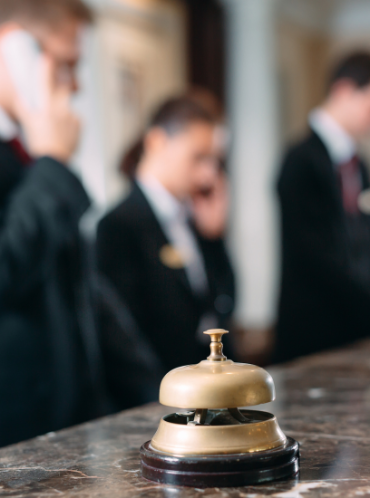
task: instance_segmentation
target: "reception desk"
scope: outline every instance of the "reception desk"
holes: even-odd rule
[[[160,417],[171,411],[156,404],[145,406],[111,417],[57,433],[52,433],[33,440],[0,450],[0,497],[84,497],[93,498],[97,497],[198,498],[259,498],[264,496],[286,498],[334,497],[339,498],[370,496],[370,341],[354,345],[344,350],[333,351],[301,359],[283,366],[269,369],[275,380],[278,401],[259,408],[275,413],[284,432],[301,443],[301,468],[299,476],[289,480],[242,488],[206,489],[179,488],[160,485],[144,480],[140,477],[139,449],[142,443],[150,439],[156,430]]]

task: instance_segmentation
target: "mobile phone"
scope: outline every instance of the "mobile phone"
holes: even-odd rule
[[[35,38],[25,30],[19,29],[11,31],[3,37],[0,43],[0,50],[16,92],[24,105],[33,110],[40,108],[42,100],[41,91],[42,86],[40,81],[41,75],[41,50]]]

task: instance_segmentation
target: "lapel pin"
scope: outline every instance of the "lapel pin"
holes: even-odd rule
[[[171,245],[166,245],[161,248],[159,255],[160,260],[164,266],[166,266],[171,269],[183,269],[185,265],[185,260],[183,256],[180,251]]]

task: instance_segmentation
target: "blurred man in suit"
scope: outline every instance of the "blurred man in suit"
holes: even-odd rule
[[[282,168],[278,188],[282,212],[283,258],[282,286],[277,334],[276,360],[281,361],[339,345],[367,336],[370,330],[370,218],[359,210],[358,200],[361,192],[369,187],[368,173],[363,162],[358,156],[358,140],[370,132],[370,54],[358,53],[347,58],[336,67],[331,77],[328,95],[322,106],[311,113],[309,120],[311,130],[309,135],[289,150]]]
[[[219,130],[217,120],[199,104],[190,98],[172,99],[164,104],[154,116],[142,142],[136,150],[136,169],[129,165],[128,169],[135,178],[130,196],[103,219],[98,229],[98,256],[101,271],[109,280],[119,296],[127,303],[145,339],[149,358],[156,357],[164,372],[181,365],[198,362],[208,355],[209,345],[201,332],[209,328],[228,327],[234,304],[234,278],[223,240],[227,214],[227,193],[225,176],[220,167]],[[111,388],[114,392],[118,409],[137,402],[139,391],[127,370],[127,361],[121,361],[126,346],[118,329],[105,322],[102,327]]]
[[[80,251],[79,222],[90,201],[81,183],[68,167],[68,163],[78,143],[80,124],[70,107],[70,96],[77,88],[75,72],[79,57],[79,43],[81,31],[91,20],[90,10],[79,0],[0,0],[0,406],[0,445],[5,445],[84,421],[97,413],[93,393],[97,377],[95,369],[96,338],[89,336],[81,324],[89,313],[86,305]],[[38,84],[33,88],[36,72]]]

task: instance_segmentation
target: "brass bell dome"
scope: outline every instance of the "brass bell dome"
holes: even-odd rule
[[[211,354],[208,359],[195,365],[181,367],[171,371],[164,378],[161,383],[159,400],[162,405],[173,406],[184,409],[196,408],[201,409],[211,409],[234,408],[260,405],[273,401],[275,397],[275,390],[272,378],[264,369],[248,364],[239,364],[227,359],[222,353],[222,337],[227,331],[217,329],[205,332],[211,339]]]

